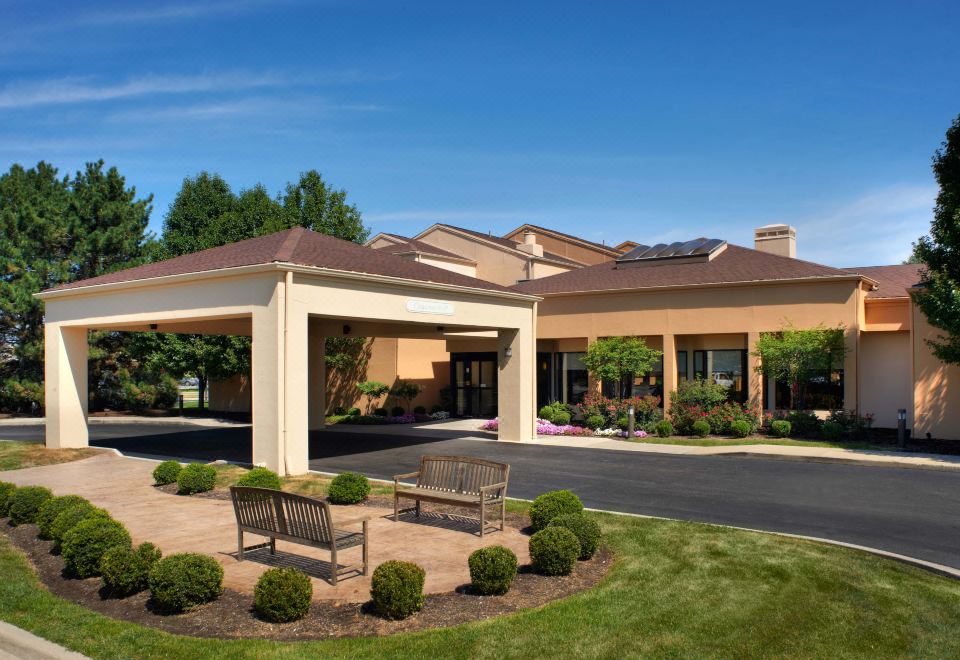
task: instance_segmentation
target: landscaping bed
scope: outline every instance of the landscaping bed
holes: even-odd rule
[[[449,626],[480,620],[539,606],[586,590],[598,584],[612,564],[612,553],[604,547],[591,560],[579,562],[570,576],[545,576],[534,573],[527,566],[521,567],[508,593],[501,596],[479,596],[471,593],[469,584],[462,585],[454,592],[427,596],[422,610],[409,618],[398,621],[385,619],[373,612],[368,604],[314,601],[305,618],[288,623],[270,623],[259,618],[253,610],[250,596],[228,589],[216,600],[181,614],[160,614],[153,610],[148,590],[122,599],[108,597],[104,592],[99,578],[73,579],[64,577],[64,560],[51,552],[52,542],[37,538],[37,526],[30,524],[10,526],[5,519],[0,519],[0,530],[13,546],[25,554],[41,582],[56,595],[110,617],[156,628],[170,633],[200,637],[229,638],[260,638],[278,640],[312,640],[359,636],[377,636]]]

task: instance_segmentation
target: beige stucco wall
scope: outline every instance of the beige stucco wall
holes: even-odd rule
[[[897,428],[897,409],[907,409],[909,427],[913,426],[912,386],[910,377],[912,357],[912,348],[909,332],[864,332],[861,337],[861,361],[860,370],[861,392],[861,411],[865,414],[871,412],[874,416],[874,426],[878,428]]]
[[[211,411],[238,413],[250,413],[252,405],[250,376],[239,374],[223,381],[211,381],[209,388],[209,399],[208,406]]]
[[[472,277],[477,277],[477,266],[474,264],[465,263],[452,260],[442,259],[438,257],[433,257],[425,255],[420,255],[418,259],[421,263],[448,270]]]
[[[543,247],[545,251],[572,259],[583,264],[593,265],[612,260],[614,257],[605,254],[601,251],[570,240],[555,237],[536,231],[536,242]],[[524,242],[524,231],[520,230],[504,236],[519,243]]]
[[[418,238],[422,241],[476,262],[476,277],[491,282],[507,286],[512,285],[521,280],[528,279],[527,258],[507,250],[484,244],[474,238],[468,238],[436,226]]]
[[[864,309],[864,331],[894,332],[903,331],[909,331],[911,326],[911,306],[909,298],[875,299],[866,298]]]
[[[934,438],[960,440],[960,368],[956,365],[946,365],[934,356],[925,340],[936,338],[940,332],[928,323],[925,316],[916,306],[912,305],[912,318],[913,330],[912,337],[913,359],[913,398],[915,414],[914,434],[922,436],[929,432]]]
[[[573,267],[565,267],[550,263],[535,260],[531,262],[531,275],[530,279],[537,279],[567,272],[574,269]]]

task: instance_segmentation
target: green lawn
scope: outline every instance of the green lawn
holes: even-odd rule
[[[703,438],[684,436],[673,436],[666,438],[651,436],[639,438],[626,439],[631,442],[647,444],[660,444],[694,446],[716,446],[771,445],[805,447],[823,447],[853,449],[880,450],[891,450],[895,447],[867,442],[834,442],[823,440],[807,440],[754,435],[746,438],[707,437]]]
[[[0,471],[12,470],[37,466],[54,464],[78,460],[92,456],[105,450],[94,448],[68,449],[48,449],[41,443],[0,440]]]
[[[502,618],[440,630],[387,637],[291,643],[244,640],[227,641],[177,637],[156,630],[106,618],[53,596],[39,585],[23,556],[0,537],[0,618],[95,658],[187,657],[250,658],[325,656],[374,657],[536,658],[563,655],[571,657],[872,657],[957,657],[960,653],[960,583],[860,552],[809,542],[705,525],[599,514],[607,541],[619,558],[606,579],[595,589],[549,605]]]

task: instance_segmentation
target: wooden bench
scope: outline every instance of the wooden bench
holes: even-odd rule
[[[275,555],[277,539],[328,550],[331,554],[331,584],[336,585],[340,574],[355,571],[365,576],[368,571],[368,524],[366,519],[362,519],[362,532],[353,532],[336,528],[333,523],[329,505],[325,501],[272,489],[247,487],[230,487],[238,528],[238,561],[244,561],[244,551],[267,546],[262,544],[245,548],[243,544],[243,533],[248,532],[269,538],[270,553]],[[358,545],[362,545],[362,566],[347,565],[341,568],[338,564],[338,552]],[[347,524],[359,521],[342,521]]]
[[[419,518],[421,501],[425,501],[479,509],[480,537],[484,535],[486,524],[486,511],[488,506],[500,506],[500,530],[504,530],[505,505],[510,465],[472,457],[456,456],[423,456],[420,460],[420,470],[411,473],[396,475],[394,479],[394,521],[399,519],[399,502],[401,498],[414,500],[416,513]],[[401,484],[400,480],[417,478],[415,486]]]

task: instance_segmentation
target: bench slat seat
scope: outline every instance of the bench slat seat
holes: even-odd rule
[[[339,529],[334,526],[328,503],[324,501],[271,489],[247,487],[230,487],[238,528],[238,561],[244,561],[243,533],[247,532],[270,538],[270,553],[275,554],[275,544],[278,539],[327,550],[331,552],[331,583],[336,586],[339,575],[346,572],[357,571],[366,576],[368,570],[368,523],[363,519],[361,532]],[[340,567],[337,560],[338,551],[362,545],[362,564],[360,568],[353,566]]]
[[[505,506],[509,472],[509,465],[472,457],[454,456],[422,456],[420,462],[420,471],[394,476],[394,521],[399,520],[399,499],[414,499],[416,513],[419,517],[421,502],[445,503],[457,506],[480,509],[480,537],[484,535],[486,524],[486,510],[488,506],[499,506],[501,515],[500,530],[504,530]],[[416,485],[402,484],[399,480],[416,478]]]

